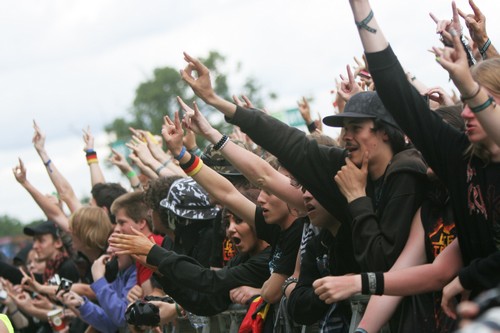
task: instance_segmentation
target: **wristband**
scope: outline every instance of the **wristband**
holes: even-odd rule
[[[184,156],[186,152],[186,150],[185,146],[183,146],[180,153],[178,154],[180,155],[173,157],[177,160],[180,161]]]
[[[131,171],[128,171],[126,175],[128,179],[129,178],[130,179],[138,175],[136,173],[134,170],[129,170]]]
[[[167,159],[162,165],[166,167],[167,167],[171,161],[171,158]]]
[[[184,309],[181,309],[178,303],[175,303],[175,307],[178,318],[186,318],[186,313]]]
[[[364,329],[359,327],[353,332],[356,333],[369,333]]]
[[[473,95],[465,97],[463,96],[459,97],[464,104],[466,100],[469,100],[474,98],[478,95],[481,90],[482,86],[479,84],[478,83],[478,87],[476,91]]]
[[[165,167],[166,166],[162,165],[160,166],[155,170],[156,174],[160,175],[160,173]]]
[[[188,150],[190,153],[200,157],[203,153],[199,147],[196,146]]]
[[[488,38],[484,45],[479,49],[479,51],[483,59],[486,59],[486,53],[491,44],[491,42],[490,38]]]
[[[222,149],[227,143],[228,140],[229,142],[229,137],[227,135],[223,135],[221,139],[213,146],[213,149],[217,151]]]
[[[489,97],[483,104],[473,107],[469,105],[470,108],[473,113],[478,113],[484,110],[490,106],[492,105],[496,106],[496,104],[494,98],[491,96],[489,96]]]
[[[86,157],[88,165],[90,165],[94,163],[98,163],[97,154],[95,151],[91,151],[93,152],[88,152],[86,153]]]
[[[368,24],[372,19],[374,16],[373,10],[372,9],[366,18],[359,22],[354,21],[356,22],[355,23],[359,30],[360,29],[364,29],[371,33],[376,33],[377,31],[377,30],[368,26]]]
[[[282,291],[282,295],[285,295],[286,290],[289,286],[290,284],[294,283],[298,283],[298,279],[294,277],[288,277],[284,282],[281,289]]]
[[[316,124],[313,120],[311,123],[307,124],[308,131],[311,133],[315,132],[316,128],[317,130]]]
[[[12,316],[19,312],[19,310],[17,307],[16,309],[8,314],[11,316]]]

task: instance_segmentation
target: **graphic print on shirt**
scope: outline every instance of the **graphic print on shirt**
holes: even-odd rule
[[[269,269],[271,274],[273,274],[274,270],[277,268],[277,264],[279,261],[282,255],[282,251],[280,246],[278,245],[276,245],[276,247],[272,257],[269,263]]]
[[[432,254],[434,258],[443,251],[445,247],[449,245],[456,237],[456,231],[454,223],[449,224],[445,224],[442,217],[439,217],[434,226],[433,230],[428,235],[430,241],[432,246]]]
[[[485,203],[482,195],[480,185],[474,184],[474,179],[476,175],[476,170],[471,165],[469,161],[467,168],[467,172],[468,192],[468,208],[471,215],[475,214],[479,214],[483,215],[485,219],[488,219],[488,216]]]

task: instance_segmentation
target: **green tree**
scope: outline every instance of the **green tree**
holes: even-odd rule
[[[11,217],[7,215],[4,215],[0,216],[0,235],[5,236],[16,236],[22,234],[23,234],[23,229],[25,225],[22,224],[21,221],[15,218]]]
[[[181,79],[178,69],[170,67],[163,67],[154,69],[152,78],[139,84],[133,104],[127,115],[116,119],[104,129],[109,133],[115,133],[117,140],[127,141],[130,137],[129,127],[145,129],[157,134],[161,131],[164,116],[168,115],[172,118],[175,111],[179,109],[176,97],[179,96],[189,103],[196,99],[190,88]],[[264,97],[261,87],[255,78],[246,78],[240,91],[230,92],[228,78],[228,74],[222,70],[226,62],[226,57],[215,51],[210,51],[208,56],[199,59],[211,70],[214,89],[217,94],[226,99],[230,99],[232,94],[245,94],[258,106],[262,105],[267,98],[276,98],[275,94],[271,93]],[[212,111],[200,101],[198,101],[201,110],[210,120],[217,119],[216,126],[226,133],[230,131],[229,125],[222,121],[222,117],[215,118],[209,116]],[[242,65],[238,64],[236,74],[240,71]]]

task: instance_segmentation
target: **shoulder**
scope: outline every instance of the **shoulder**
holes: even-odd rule
[[[395,173],[404,172],[408,172],[426,176],[427,170],[427,165],[424,160],[421,153],[417,149],[411,148],[400,152],[394,155],[387,170],[387,177]]]

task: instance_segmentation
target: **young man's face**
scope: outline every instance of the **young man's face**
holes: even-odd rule
[[[115,215],[116,223],[114,230],[114,232],[119,233],[135,235],[136,234],[132,231],[132,227],[140,231],[140,227],[138,223],[129,217],[126,213],[125,209],[119,209]]]
[[[304,204],[305,204],[307,210],[307,214],[312,225],[318,227],[325,228],[329,227],[329,223],[332,223],[333,218],[329,212],[314,198],[310,192],[306,190],[302,186]]]
[[[387,136],[384,131],[376,131],[374,128],[374,122],[370,119],[359,119],[349,118],[344,121],[344,134],[342,139],[345,143],[345,147],[349,152],[349,156],[352,162],[356,164],[359,168],[361,166],[363,159],[364,152],[368,150],[370,161],[376,161],[380,150],[383,145],[387,145],[386,140],[385,142]]]
[[[63,245],[61,239],[54,239],[53,235],[49,234],[44,234],[42,235],[37,235],[33,237],[33,249],[38,256],[38,260],[47,260],[54,259],[57,254],[59,250]]]
[[[289,214],[288,205],[277,197],[263,190],[262,189],[257,200],[259,205],[262,207],[264,219],[267,224],[275,224],[279,225],[284,222],[285,222]]]

